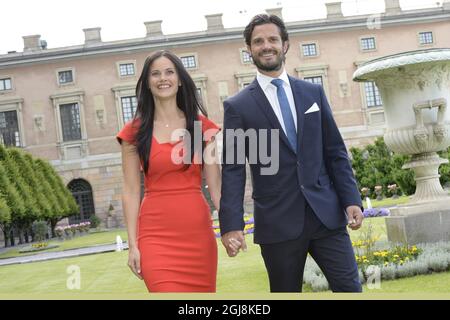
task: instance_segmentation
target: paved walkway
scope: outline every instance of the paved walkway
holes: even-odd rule
[[[28,263],[35,262],[51,260],[59,259],[89,255],[116,251],[118,245],[114,244],[108,245],[101,245],[83,248],[72,249],[63,251],[55,252],[49,252],[26,256],[10,258],[0,259],[0,266]],[[128,244],[123,242],[123,248],[124,250],[128,249]]]

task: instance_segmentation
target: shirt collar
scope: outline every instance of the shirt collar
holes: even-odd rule
[[[266,90],[269,85],[274,85],[270,83],[274,78],[271,77],[263,74],[258,71],[257,70],[257,75],[256,77],[259,84],[263,90]],[[283,70],[282,74],[279,76],[277,77],[282,80],[283,80],[285,84],[287,84],[290,88],[290,84],[288,76],[286,70]]]

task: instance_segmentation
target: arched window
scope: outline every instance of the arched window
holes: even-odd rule
[[[69,224],[75,224],[86,221],[89,221],[90,217],[95,214],[95,210],[93,198],[91,185],[85,180],[81,179],[76,179],[71,181],[68,185],[68,187],[76,201],[80,209],[79,214],[69,217]]]

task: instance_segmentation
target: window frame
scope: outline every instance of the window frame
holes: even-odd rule
[[[314,75],[310,76],[307,76],[303,77],[303,80],[307,81],[314,84],[319,84],[323,86],[323,76],[321,75]],[[320,83],[315,82],[313,79],[318,79],[316,78],[320,78]],[[310,79],[314,81],[310,81],[306,79]]]
[[[435,36],[433,31],[419,31],[417,34],[417,39],[419,46],[424,47],[429,46],[433,46],[435,43]],[[421,38],[422,40],[421,35],[423,35],[424,34],[431,34],[431,38],[432,42],[422,43]]]
[[[369,109],[383,107],[383,102],[378,88],[376,85],[375,81],[367,81],[363,83],[364,91],[365,106]],[[373,100],[375,104],[373,105],[369,105],[369,98],[367,88],[368,83],[372,85],[371,91],[372,90],[371,94],[373,94]],[[377,104],[377,94],[378,92],[378,97],[381,104]]]
[[[3,112],[16,111],[18,126],[20,145],[21,149],[26,147],[26,138],[24,128],[23,115],[23,111],[22,107],[24,102],[23,98],[12,97],[11,99],[4,99],[0,100],[0,112]]]
[[[64,87],[71,86],[75,85],[76,81],[76,77],[75,68],[73,67],[68,67],[66,68],[60,68],[56,69],[56,73],[57,85],[60,87]],[[59,74],[62,72],[68,72],[69,70],[72,74],[72,80],[71,82],[67,82],[61,83],[60,80]]]
[[[65,143],[71,143],[75,141],[80,141],[82,138],[81,117],[81,109],[79,103],[75,102],[71,103],[63,103],[59,104],[58,108],[59,108],[60,119],[62,136],[62,142]],[[65,134],[66,131],[64,125],[63,117],[64,113],[62,111],[63,107],[67,107],[65,106],[75,106],[77,110],[78,114],[78,118],[79,132],[79,138],[77,137],[72,139],[71,137],[66,137],[69,138],[71,139],[66,139]],[[70,132],[71,135],[74,132]]]
[[[124,95],[120,97],[120,104],[121,110],[122,120],[124,124],[132,120],[137,109],[137,106],[138,104],[136,95]],[[132,116],[130,119],[126,120],[125,119],[125,115],[123,101],[125,99],[130,99],[130,105],[131,111],[133,111],[133,97],[136,102],[135,106],[135,110],[136,111],[132,112]]]
[[[6,146],[14,147],[18,148],[22,147],[21,133],[20,130],[20,121],[19,114],[18,110],[14,109],[10,110],[0,110],[0,115],[3,114],[10,112],[14,112],[16,117],[17,126],[17,130],[14,135],[14,144],[9,144],[7,145],[3,139],[3,135],[0,135],[0,143],[4,144]],[[19,144],[17,144],[17,139],[19,140]]]
[[[240,56],[240,60],[243,65],[251,65],[253,64],[253,60],[250,53],[248,52],[247,48],[240,48],[239,50]],[[244,59],[245,52],[246,53],[249,55],[250,59],[251,60],[247,61]]]
[[[136,60],[123,60],[121,61],[117,61],[116,64],[117,74],[119,79],[128,79],[136,77],[137,73],[135,72],[137,71],[136,64]],[[130,74],[124,75],[121,74],[121,65],[133,65],[134,70],[134,74]]]
[[[0,94],[12,92],[14,89],[13,83],[13,79],[12,76],[6,75],[2,76],[0,76],[0,82],[5,82],[3,81],[9,80],[9,82],[10,88],[6,89],[0,89]]]
[[[305,41],[300,43],[300,49],[301,57],[307,59],[311,59],[316,58],[320,56],[320,51],[318,41]],[[304,46],[311,46],[309,45],[314,45],[315,47],[315,55],[305,55],[304,48]]]
[[[53,103],[54,111],[54,116],[56,120],[56,126],[57,140],[56,144],[60,155],[60,160],[68,160],[85,158],[89,155],[86,122],[84,100],[85,92],[81,90],[58,93],[50,96]],[[61,118],[61,105],[73,104],[72,103],[79,104],[81,139],[78,140],[64,141],[63,136],[63,132]],[[72,158],[73,154],[71,150],[74,150],[79,148],[79,157]]]
[[[295,68],[296,73],[297,71],[297,76],[301,79],[313,77],[322,77],[322,86],[326,95],[330,100],[330,96],[328,76],[328,72],[329,66],[328,64],[303,64],[299,67]]]
[[[187,70],[198,70],[199,66],[198,56],[197,53],[185,53],[178,55],[183,64],[183,65],[186,69]],[[193,67],[186,66],[183,62],[183,58],[190,58],[188,57],[192,57],[194,58],[195,66]]]
[[[373,35],[364,35],[359,37],[359,46],[360,52],[364,53],[369,52],[373,52],[378,50],[377,40],[375,36]],[[369,39],[373,39],[374,48],[370,48],[366,49],[363,48],[363,40],[367,40]]]

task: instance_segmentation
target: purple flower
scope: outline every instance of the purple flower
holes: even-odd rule
[[[370,209],[365,209],[363,213],[363,214],[365,218],[376,217],[389,216],[390,214],[390,213],[389,209],[385,208],[372,208]]]

